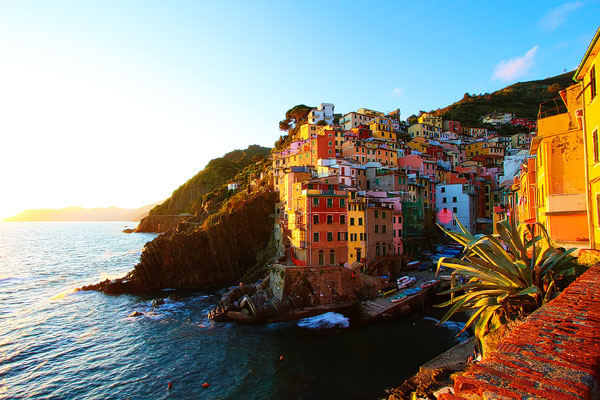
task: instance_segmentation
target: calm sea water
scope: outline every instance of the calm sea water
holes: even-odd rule
[[[110,222],[78,223],[0,223],[0,399],[41,398],[100,399],[358,399],[383,397],[385,388],[399,384],[423,363],[455,344],[456,324],[435,327],[435,320],[423,315],[347,330],[312,330],[299,327],[296,323],[249,325],[210,322],[205,315],[219,300],[218,290],[177,293],[181,300],[171,301],[145,316],[134,318],[127,317],[134,310],[149,312],[152,298],[128,295],[112,296],[94,292],[73,292],[73,288],[126,273],[138,262],[141,247],[155,235],[120,233],[128,223]],[[173,390],[167,390],[167,382],[172,382]],[[211,383],[209,388],[201,388],[204,382]]]

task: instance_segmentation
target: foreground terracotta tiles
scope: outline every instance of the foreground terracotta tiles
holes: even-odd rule
[[[474,365],[464,374],[455,379],[455,394],[442,397],[449,399],[550,399],[554,400],[569,399],[595,399],[600,397],[600,265],[591,268],[548,305],[536,311],[506,337],[484,362]]]

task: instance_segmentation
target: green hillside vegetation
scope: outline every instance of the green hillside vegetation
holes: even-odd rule
[[[557,76],[541,80],[516,83],[495,92],[477,95],[465,93],[463,99],[444,108],[432,111],[433,114],[444,117],[444,119],[457,120],[468,126],[477,127],[483,126],[479,120],[481,116],[485,115],[494,111],[515,113],[517,117],[536,119],[540,103],[559,96],[559,91],[573,84],[573,78],[574,70]]]
[[[235,150],[226,154],[222,157],[211,160],[204,169],[173,192],[172,196],[151,210],[149,215],[177,215],[183,213],[195,214],[205,209],[206,201],[221,202],[232,194],[227,188],[227,183],[234,180],[242,184],[242,186],[247,185],[250,180],[255,178],[264,168],[263,164],[268,163],[267,158],[270,153],[270,148],[255,145],[251,145],[246,150]]]

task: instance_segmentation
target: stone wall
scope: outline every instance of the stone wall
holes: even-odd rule
[[[320,304],[331,304],[345,302],[353,302],[359,299],[373,297],[381,286],[380,279],[353,272],[345,267],[332,265],[332,266],[309,267],[287,266],[276,264],[271,268],[270,279],[270,284],[274,297],[281,299],[286,298],[295,285],[302,280],[309,283],[315,296],[318,296]]]
[[[524,399],[528,398],[560,400],[561,399],[600,399],[600,265],[591,268],[574,282],[558,297],[532,314],[521,324],[503,339],[500,345],[482,362],[474,365],[465,373],[455,378],[455,395],[444,395],[445,399]]]

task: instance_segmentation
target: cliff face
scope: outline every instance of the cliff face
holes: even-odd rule
[[[150,215],[143,218],[138,225],[135,231],[137,232],[162,233],[172,229],[175,229],[179,223],[187,220],[187,217],[183,216],[173,215]]]
[[[235,202],[211,217],[211,222],[203,225],[191,223],[182,223],[175,229],[162,234],[146,245],[139,263],[127,277],[114,281],[107,281],[81,288],[85,290],[98,290],[110,293],[139,292],[159,290],[165,288],[184,289],[199,289],[236,282],[255,265],[268,245],[273,229],[273,219],[269,216],[273,213],[277,195],[264,186],[240,200]]]

